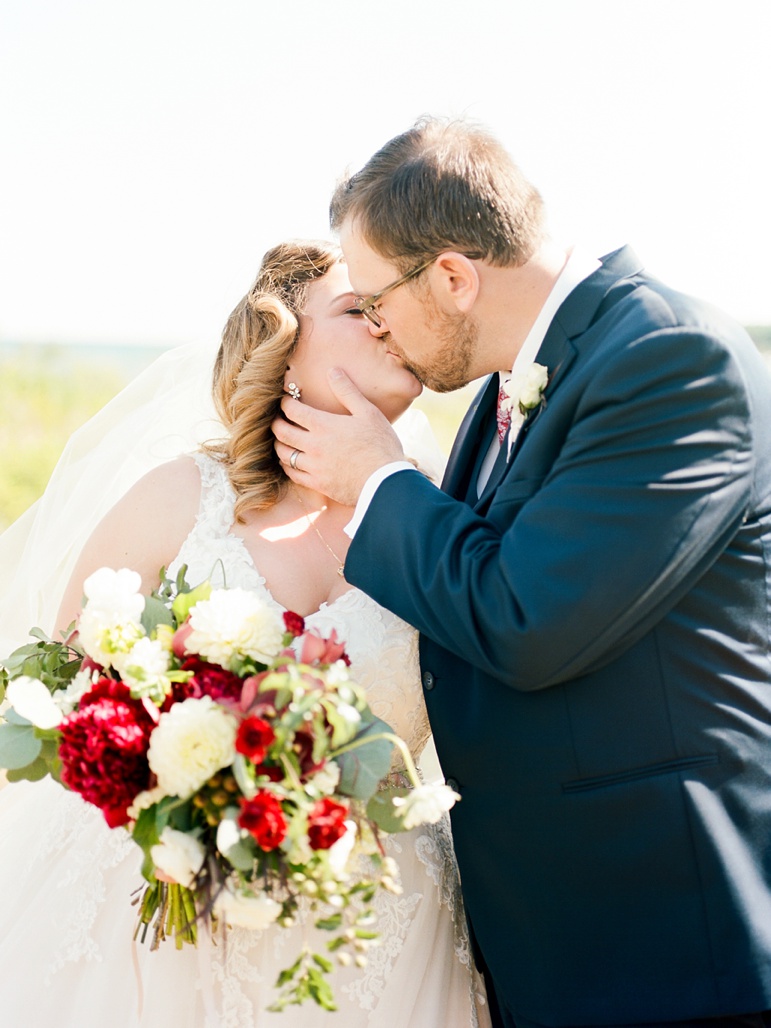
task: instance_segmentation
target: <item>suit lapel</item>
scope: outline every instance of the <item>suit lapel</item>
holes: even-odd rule
[[[630,247],[624,247],[602,258],[602,266],[575,288],[563,302],[554,317],[536,357],[536,362],[548,368],[549,379],[540,404],[528,414],[513,444],[507,460],[502,452],[495,464],[482,495],[474,505],[477,513],[484,513],[492,496],[507,474],[534,424],[547,411],[549,401],[564,380],[577,352],[572,340],[583,334],[598,315],[605,302],[614,302],[609,295],[613,287],[626,278],[630,289],[635,284],[630,281],[642,272],[642,265]],[[449,459],[442,487],[443,491],[459,498],[467,498],[471,473],[478,464],[478,452],[485,425],[489,425],[498,394],[498,376],[494,375],[489,378],[476,397],[461,425]]]
[[[630,281],[642,272],[642,265],[630,247],[622,248],[602,258],[601,266],[570,293],[559,307],[544,338],[535,360],[548,369],[549,377],[541,404],[529,413],[514,442],[506,464],[495,482],[493,474],[487,486],[493,488],[500,484],[523,445],[529,431],[548,408],[549,401],[564,380],[577,352],[572,340],[583,334],[598,315],[612,288],[623,279],[629,280],[629,289],[634,285]],[[487,488],[483,497],[487,497]]]
[[[464,499],[467,494],[470,477],[476,464],[483,439],[488,434],[485,430],[493,419],[498,390],[498,375],[491,375],[482,386],[462,421],[450,455],[441,487],[443,491],[459,499]]]

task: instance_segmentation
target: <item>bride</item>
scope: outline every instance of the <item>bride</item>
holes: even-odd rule
[[[129,897],[140,884],[140,852],[127,835],[106,828],[100,812],[49,780],[8,786],[0,794],[0,871],[3,895],[0,928],[0,1004],[3,1025],[14,1028],[51,1021],[83,1028],[184,1025],[188,1028],[242,1028],[272,1024],[288,1028],[338,1024],[345,1028],[469,1028],[490,1023],[482,984],[473,966],[447,819],[388,839],[388,848],[400,866],[402,894],[383,893],[377,913],[381,944],[369,951],[366,967],[338,967],[332,984],[340,1011],[331,1015],[309,1004],[274,1015],[266,1013],[278,973],[314,929],[229,930],[225,945],[204,944],[178,951],[168,942],[155,952],[132,942],[134,913]],[[173,576],[184,563],[190,584],[205,580],[255,590],[279,612],[292,609],[325,636],[333,629],[346,641],[354,678],[366,687],[370,707],[404,739],[417,758],[430,738],[419,680],[415,631],[345,581],[346,526],[352,511],[288,481],[275,454],[270,426],[285,390],[318,409],[340,410],[326,383],[326,368],[340,365],[392,422],[400,418],[421,390],[421,385],[368,329],[355,305],[339,251],[325,244],[293,243],[277,246],[265,255],[256,282],[228,319],[214,367],[214,404],[227,434],[144,474],[99,522],[77,558],[61,600],[55,627],[64,629],[78,613],[84,580],[100,566],[129,567],[141,573],[144,593],[158,586],[161,566]],[[6,606],[17,605],[17,589],[6,570]],[[58,490],[63,524],[74,486]],[[36,594],[50,600],[59,566]],[[3,642],[9,636],[8,619],[3,618]]]

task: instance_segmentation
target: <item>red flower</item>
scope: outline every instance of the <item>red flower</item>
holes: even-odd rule
[[[212,664],[195,657],[190,657],[182,666],[184,671],[193,671],[193,676],[186,684],[188,695],[198,698],[208,694],[215,702],[240,703],[243,682],[236,674],[218,665]]]
[[[286,631],[294,637],[302,635],[305,630],[305,623],[303,617],[291,611],[285,611],[283,617]]]
[[[275,738],[275,733],[271,725],[260,717],[248,717],[239,725],[235,746],[237,752],[252,760],[257,765],[264,761],[268,748]]]
[[[255,771],[258,776],[265,776],[272,782],[278,782],[282,781],[284,777],[284,773],[281,768],[260,763],[255,765]]]
[[[287,826],[281,805],[277,798],[265,790],[258,792],[251,800],[241,799],[241,812],[238,819],[239,826],[250,832],[261,849],[268,851],[276,849],[285,838]]]
[[[150,770],[147,757],[150,735],[155,725],[141,701],[133,700],[125,683],[102,677],[80,701],[79,709],[63,720],[60,726],[61,737],[59,755],[62,762],[62,781],[87,801],[100,808],[109,826],[116,827],[127,823],[129,807],[138,793],[150,787]]]
[[[301,728],[295,732],[292,748],[297,758],[302,779],[324,767],[326,761],[324,757],[316,763],[313,758],[313,751],[315,739],[313,734],[309,729]],[[327,731],[332,732],[329,725]]]
[[[308,834],[310,846],[315,850],[328,849],[346,833],[345,820],[348,814],[348,807],[326,796],[314,804],[309,813]]]

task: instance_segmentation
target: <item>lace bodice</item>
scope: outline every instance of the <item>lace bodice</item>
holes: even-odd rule
[[[354,587],[304,619],[308,626],[327,636],[333,628],[345,643],[351,663],[351,676],[366,689],[369,703],[374,713],[389,725],[407,744],[416,760],[428,741],[430,731],[419,675],[417,633],[407,624]],[[223,465],[215,459],[203,454],[195,454],[195,459],[201,475],[202,487],[200,507],[196,523],[169,569],[169,577],[174,577],[182,565],[187,565],[187,580],[192,586],[209,578],[215,587],[241,587],[258,593],[281,614],[285,609],[275,601],[241,538],[231,533],[236,496]]]

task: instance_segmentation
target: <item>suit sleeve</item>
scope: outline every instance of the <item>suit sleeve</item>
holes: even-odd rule
[[[485,518],[438,490],[416,472],[402,471],[381,484],[349,550],[345,577],[445,648],[517,690],[536,690],[582,675],[609,662],[653,627],[714,563],[740,527],[751,500],[753,457],[748,393],[739,364],[721,342],[696,330],[669,327],[577,363],[532,430]],[[562,442],[555,460],[535,485],[522,477],[530,467],[525,448],[535,446],[535,431],[561,433]]]

